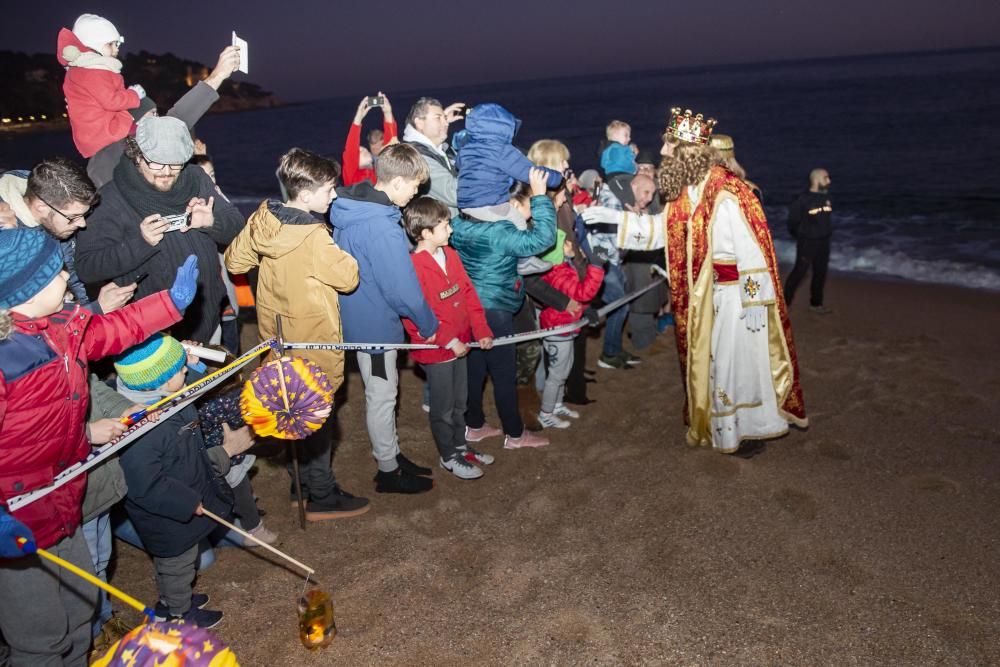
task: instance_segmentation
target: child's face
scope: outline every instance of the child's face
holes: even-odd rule
[[[612,131],[611,136],[611,140],[622,144],[627,145],[631,142],[631,130],[627,127],[619,127]]]
[[[430,230],[425,229],[421,233],[421,241],[435,248],[447,246],[452,232],[450,221],[446,218],[444,218]]]
[[[173,393],[184,387],[187,370],[187,366],[185,365],[161,387],[161,391],[168,393]]]
[[[531,219],[532,215],[531,214],[530,202],[528,200],[512,199],[510,201],[512,207],[519,212],[526,221]]]
[[[405,179],[401,177],[395,177],[389,181],[388,185],[384,190],[386,194],[393,203],[400,208],[405,207],[416,194],[421,184],[418,179]]]
[[[45,317],[60,311],[64,307],[69,275],[67,271],[63,270],[55,277],[38,293],[26,302],[12,309],[22,314],[34,318]]]
[[[318,213],[325,213],[329,208],[332,202],[336,197],[335,187],[337,186],[335,181],[330,181],[312,190],[303,190],[299,195],[299,199],[306,207],[310,211]]]
[[[215,169],[213,164],[210,162],[207,162],[197,165],[209,176],[213,183],[216,183]]]
[[[100,50],[101,54],[108,57],[117,57],[119,52],[120,47],[120,43],[117,41],[113,41],[105,44]]]

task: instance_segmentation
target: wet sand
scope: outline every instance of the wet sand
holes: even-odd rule
[[[297,641],[295,605],[303,580],[257,553],[226,548],[197,584],[227,616],[216,632],[233,646],[242,665],[666,664],[671,665],[979,665],[1000,664],[1000,428],[997,420],[1000,294],[833,276],[828,287],[829,317],[808,313],[805,288],[792,310],[810,428],[770,443],[764,454],[748,461],[686,446],[680,412],[682,397],[671,330],[636,370],[598,370],[583,417],[570,430],[549,432],[553,445],[536,451],[505,451],[499,439],[480,443],[498,458],[480,481],[461,481],[436,467],[436,489],[419,497],[374,494],[374,468],[365,432],[361,378],[354,372],[347,381],[348,400],[336,412],[342,439],[334,464],[343,487],[372,499],[373,510],[359,518],[310,524],[303,533],[287,500],[288,481],[280,460],[261,458],[254,484],[269,527],[281,534],[279,546],[313,567],[336,603],[338,636],[328,649],[310,654]],[[403,372],[399,425],[403,450],[424,465],[437,462],[415,375]],[[113,582],[146,601],[156,600],[151,567],[142,553],[118,543]],[[596,368],[597,340],[591,340],[589,367]]]

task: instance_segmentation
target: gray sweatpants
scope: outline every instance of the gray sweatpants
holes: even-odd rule
[[[467,358],[461,358],[448,362],[422,365],[427,377],[430,390],[429,415],[431,431],[441,459],[447,460],[457,455],[459,450],[466,447],[465,430],[465,412],[467,408],[468,380]]]
[[[199,552],[199,547],[197,544],[184,552],[174,557],[154,557],[153,561],[157,586],[160,598],[167,607],[171,615],[182,615],[190,609]]]
[[[566,339],[553,337],[543,339],[543,345],[547,362],[547,373],[542,394],[541,411],[547,413],[553,412],[555,406],[562,403],[566,382],[573,364],[574,350],[573,338]]]
[[[98,602],[97,589],[77,576],[35,555],[4,561],[0,567],[0,628],[10,648],[11,666],[16,667],[86,667],[91,640],[91,624]],[[48,548],[50,552],[66,560],[93,574],[92,559],[82,532],[79,528],[73,535]]]
[[[397,469],[396,457],[400,451],[396,427],[395,414],[399,380],[397,365],[397,350],[390,350],[379,355],[357,352],[357,360],[365,387],[366,411],[366,423],[373,454],[380,471],[391,472]]]

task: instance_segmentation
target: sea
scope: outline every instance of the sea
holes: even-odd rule
[[[524,147],[541,138],[558,138],[571,149],[571,165],[577,173],[598,165],[598,145],[611,118],[628,121],[639,148],[658,150],[671,105],[683,107],[718,119],[717,131],[734,136],[737,158],[760,189],[781,262],[794,261],[794,244],[786,230],[787,205],[806,188],[810,169],[823,166],[831,175],[835,233],[830,267],[843,272],[1000,291],[1000,48],[957,52],[904,54],[730,66],[692,67],[523,82],[492,83],[388,93],[400,119],[419,95],[435,96],[444,103],[500,102],[524,122],[515,143]],[[220,186],[241,209],[249,212],[264,198],[278,195],[274,173],[279,155],[294,145],[338,157],[360,96],[338,96],[330,89],[316,91],[317,100],[273,109],[206,116],[196,128],[214,159]],[[68,132],[0,137],[0,165],[28,167],[47,154],[76,155]],[[366,128],[382,121],[377,110],[366,121]]]

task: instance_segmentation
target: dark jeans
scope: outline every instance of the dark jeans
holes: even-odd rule
[[[819,239],[800,238],[797,243],[796,260],[794,267],[786,281],[784,289],[784,299],[789,306],[799,285],[811,267],[812,271],[810,294],[810,306],[823,306],[823,294],[830,254],[830,237]]]
[[[607,317],[605,326],[603,352],[605,356],[612,357],[620,355],[623,350],[622,342],[624,325],[628,314],[628,306],[624,305],[610,313]],[[601,300],[606,304],[623,297],[626,293],[626,284],[624,272],[621,266],[608,263],[601,293]]]
[[[333,492],[336,482],[331,465],[333,430],[333,419],[329,418],[321,428],[301,441],[288,441],[290,445],[297,448],[297,455],[304,500],[322,498]],[[290,453],[286,467],[290,476],[294,479],[292,459]]]
[[[586,367],[587,335],[586,327],[574,340],[574,355],[573,364],[566,382],[564,401],[577,404],[586,404],[589,400],[587,394],[587,381],[584,372]]]
[[[429,408],[429,416],[431,431],[441,459],[447,460],[457,455],[459,450],[466,446],[465,433],[465,414],[467,406],[468,386],[468,376],[467,359],[461,358],[448,362],[422,365],[427,377],[428,386],[430,390]]]
[[[468,356],[468,408],[466,414],[466,424],[472,428],[481,428],[485,423],[485,415],[483,409],[483,398],[487,374],[492,378],[496,406],[504,433],[512,437],[520,437],[523,433],[524,427],[518,408],[516,386],[516,353],[513,345],[506,345],[487,350],[473,349]],[[503,310],[486,309],[485,313],[488,324],[495,338],[513,334],[513,314]]]

